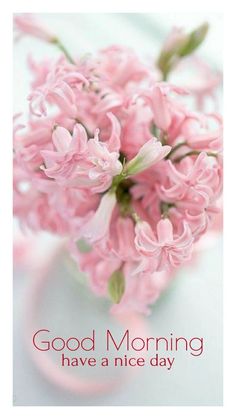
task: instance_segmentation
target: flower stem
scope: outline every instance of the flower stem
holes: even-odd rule
[[[185,145],[186,145],[188,144],[184,141],[179,143],[174,147],[173,147],[169,153],[165,158],[165,159],[169,159],[173,154],[174,153],[181,147]]]
[[[167,81],[168,77],[168,72],[166,71],[167,72],[163,72],[162,75],[162,81]]]
[[[58,38],[54,38],[51,42],[53,44],[59,48],[59,49],[65,56],[71,64],[75,64],[74,60],[73,59],[65,47]]]

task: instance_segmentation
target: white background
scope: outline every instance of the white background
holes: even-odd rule
[[[235,416],[235,380],[236,370],[234,361],[236,340],[235,335],[235,298],[236,290],[234,278],[235,266],[235,236],[236,230],[235,207],[235,197],[232,193],[235,189],[235,157],[236,149],[235,142],[231,140],[235,131],[235,97],[232,93],[236,90],[235,75],[235,56],[233,52],[232,40],[236,38],[234,3],[220,0],[200,0],[195,4],[185,0],[179,0],[177,4],[174,0],[167,0],[158,4],[152,0],[146,0],[145,5],[138,4],[136,0],[120,0],[119,5],[106,0],[100,0],[99,4],[93,0],[89,0],[79,5],[75,4],[74,0],[57,1],[57,12],[106,11],[132,11],[141,12],[145,11],[186,12],[196,13],[204,10],[209,12],[216,11],[225,13],[224,70],[225,77],[224,84],[224,94],[227,110],[224,115],[225,121],[225,188],[224,199],[225,203],[224,252],[224,276],[225,280],[224,293],[224,337],[225,341],[224,350],[224,408],[185,408],[169,408],[153,407],[147,408],[101,408],[67,408],[55,407],[12,408],[12,334],[11,329],[12,319],[11,290],[12,262],[11,227],[12,190],[11,185],[11,162],[12,158],[11,149],[7,140],[11,137],[12,125],[11,119],[12,109],[12,70],[11,36],[12,12],[55,12],[55,5],[45,0],[41,0],[40,4],[29,0],[13,0],[1,5],[2,19],[0,30],[1,57],[2,63],[0,68],[2,84],[1,91],[0,112],[4,117],[1,123],[1,130],[3,139],[1,158],[1,175],[0,179],[1,189],[4,198],[1,204],[2,209],[0,214],[1,228],[0,242],[1,246],[0,258],[1,268],[3,274],[0,311],[2,333],[1,338],[1,390],[0,394],[2,413],[5,417],[30,418],[40,418],[44,415],[54,415],[58,418],[64,418],[66,414],[74,415],[79,414],[88,416],[93,415],[104,418],[113,417],[117,418],[121,415],[135,415],[136,419],[144,416],[155,417],[159,414],[163,418],[190,418],[199,418],[199,415],[217,418],[231,418]]]

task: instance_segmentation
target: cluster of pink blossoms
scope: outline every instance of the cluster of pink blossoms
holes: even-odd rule
[[[46,230],[69,239],[69,251],[78,263],[79,269],[87,273],[92,290],[100,296],[110,295],[114,302],[113,310],[148,312],[148,306],[155,302],[174,270],[191,259],[194,244],[211,226],[219,210],[217,204],[222,188],[222,120],[218,114],[194,111],[188,107],[189,91],[161,80],[160,74],[154,66],[143,63],[131,49],[113,46],[71,63],[64,55],[56,61],[46,61],[40,64],[29,61],[33,75],[32,90],[29,96],[29,119],[26,127],[18,123],[20,116],[16,116],[14,135],[14,212],[23,225],[35,231]]]

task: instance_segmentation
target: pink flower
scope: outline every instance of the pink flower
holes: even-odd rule
[[[191,107],[184,88],[165,82],[158,82],[161,72],[166,75],[180,57],[194,49],[208,28],[204,25],[186,36],[181,32],[173,32],[163,49],[158,64],[160,68],[159,73],[154,64],[142,62],[132,50],[118,46],[113,46],[94,54],[78,60],[73,64],[64,56],[57,60],[46,60],[39,64],[30,59],[30,70],[33,74],[32,90],[29,99],[30,114],[24,127],[16,121],[14,132],[14,213],[19,219],[22,227],[38,231],[42,229],[67,238],[70,244],[68,250],[78,263],[78,268],[88,274],[88,282],[95,293],[120,302],[112,308],[112,312],[138,312],[148,314],[152,305],[167,285],[176,269],[191,259],[193,246],[216,222],[218,215],[217,208],[222,189],[222,121],[219,114],[199,112]],[[31,18],[21,15],[16,17],[16,26],[24,32],[56,44],[58,41]],[[215,76],[198,93],[189,85],[190,99],[192,91],[199,98],[211,94],[216,83]],[[119,299],[112,288],[117,281],[121,285]],[[87,248],[81,248],[80,241],[86,242]]]
[[[69,220],[64,219],[60,214],[59,208],[57,209],[51,204],[49,195],[42,193],[34,187],[28,174],[16,166],[14,173],[14,201],[13,208],[14,214],[20,218],[23,227],[27,227],[33,231],[45,230],[55,234],[58,234],[64,236],[69,234]]]
[[[72,136],[64,127],[56,127],[52,135],[52,140],[55,150],[42,150],[41,152],[46,168],[42,168],[47,176],[55,179],[59,182],[65,183],[67,179],[72,177],[76,169],[78,164],[82,162],[87,150],[87,135],[85,130],[82,125],[76,124],[74,128]]]
[[[220,193],[222,188],[222,173],[221,168],[218,162],[215,162],[215,157],[209,157],[206,153],[202,152],[194,161],[191,157],[186,158],[181,161],[179,169],[176,168],[172,162],[168,161],[168,167],[169,187],[161,186],[162,197],[164,197],[169,202],[175,202],[177,206],[191,210],[202,210],[209,206],[213,199],[217,197]]]
[[[148,74],[148,68],[139,60],[137,56],[131,49],[118,46],[114,45],[101,51],[100,56],[100,64],[99,69],[108,79],[111,86],[116,89],[123,88],[129,83],[136,81],[138,82]]]
[[[117,118],[110,112],[106,114],[111,123],[111,134],[108,140],[107,145],[108,150],[112,152],[119,152],[120,150],[121,143],[120,139],[121,133],[121,127],[119,122]]]
[[[189,227],[187,223],[183,223],[183,230],[181,235],[174,235],[172,224],[169,219],[162,219],[157,223],[156,234],[151,228],[149,224],[145,222],[138,222],[135,229],[136,235],[135,240],[135,244],[138,251],[144,257],[136,272],[143,271],[161,271],[169,268],[169,267],[176,267],[182,264],[191,258],[193,238]]]
[[[215,206],[209,206],[205,209],[201,210],[194,209],[180,208],[176,207],[171,209],[171,219],[172,223],[175,227],[177,229],[182,222],[187,222],[190,228],[195,242],[200,239],[202,235],[206,233],[207,229],[212,225],[212,222],[218,213],[219,213],[220,209]]]
[[[39,24],[33,15],[29,13],[25,13],[23,14],[19,14],[14,16],[14,25],[15,29],[18,33],[18,37],[24,35],[30,35],[37,38],[47,42],[53,42],[55,39],[55,35],[54,35],[48,30]]]
[[[113,222],[110,228],[110,232],[109,236],[108,247],[109,252],[113,254],[121,261],[128,261],[139,260],[139,255],[136,249],[134,244],[135,234],[135,230],[134,221],[130,218],[126,217],[122,217],[118,216],[117,220],[113,220]]]
[[[121,146],[123,151],[127,157],[132,158],[137,154],[140,148],[147,140],[147,138],[151,138],[152,136],[150,129],[152,121],[152,114],[149,108],[142,103],[136,103],[129,106],[127,110],[126,118],[123,122],[122,131],[121,142]],[[135,137],[135,141],[133,140]]]
[[[95,138],[88,140],[88,160],[92,165],[88,172],[89,179],[99,184],[93,187],[94,192],[101,192],[107,189],[111,186],[112,178],[121,173],[122,169],[122,165],[119,159],[119,153],[115,152],[109,152],[107,145],[99,140],[97,131]]]
[[[33,173],[39,170],[39,168],[43,161],[41,154],[41,149],[47,147],[51,140],[51,135],[53,124],[53,120],[45,119],[43,124],[33,120],[28,123],[26,130],[19,130],[19,124],[17,131],[16,129],[13,142],[14,148],[15,158],[21,166]]]
[[[116,197],[114,193],[109,192],[102,196],[99,206],[96,211],[86,224],[82,227],[80,232],[80,236],[88,239],[92,243],[100,240],[106,236],[108,232],[113,211],[116,204]]]
[[[54,67],[50,70],[44,83],[37,87],[28,97],[30,104],[30,110],[34,116],[47,116],[47,110],[46,103],[53,104],[55,105],[68,116],[75,118],[77,113],[76,98],[76,90],[84,86],[89,86],[89,82],[85,76],[78,71],[76,65],[68,64],[65,58],[63,56]]]
[[[71,235],[76,237],[80,228],[91,216],[91,215],[97,207],[100,200],[98,194],[92,194],[89,189],[83,189],[68,187],[62,187],[54,182],[48,179],[38,177],[34,179],[32,183],[34,187],[40,192],[48,195],[48,199],[52,207],[60,214],[62,218],[66,220],[71,229]]]
[[[103,88],[99,96],[99,100],[92,109],[93,113],[100,115],[103,115],[108,112],[111,111],[113,112],[118,109],[123,105],[123,98],[121,94],[116,92],[115,92],[109,88]]]
[[[161,160],[170,152],[171,148],[170,146],[162,146],[161,142],[156,139],[157,138],[153,138],[146,142],[140,149],[137,155],[131,160],[127,164],[125,170],[128,176],[135,175],[149,168]]]
[[[199,118],[189,117],[183,122],[181,129],[181,133],[185,140],[188,146],[194,149],[205,151],[222,151],[222,141],[223,131],[222,118],[217,114],[210,114],[203,118],[200,122]],[[213,125],[213,127],[210,126]]]
[[[162,83],[158,83],[140,95],[142,97],[143,97],[150,107],[153,113],[155,123],[158,128],[166,132],[170,126],[172,120],[173,112],[173,103],[169,95],[170,91],[182,95],[187,93],[186,90],[173,85],[163,82]]]
[[[115,151],[108,151],[108,147],[112,150],[113,148],[117,149],[119,130],[114,119],[112,119],[113,127],[111,135],[108,143],[102,142],[99,139],[97,130],[94,137],[88,140],[86,131],[81,124],[75,124],[72,137],[69,131],[62,127],[56,127],[52,136],[52,140],[55,150],[44,150],[40,153],[43,157],[46,168],[42,168],[47,176],[54,179],[60,183],[80,187],[87,186],[92,188],[93,192],[102,192],[108,189],[111,185],[112,179],[122,171],[122,165],[119,159],[119,153]]]

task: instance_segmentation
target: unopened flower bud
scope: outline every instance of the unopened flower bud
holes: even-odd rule
[[[209,27],[208,23],[204,23],[189,34],[185,34],[182,29],[178,28],[174,28],[164,44],[163,48],[157,61],[158,68],[162,71],[163,77],[166,81],[167,76],[172,69],[178,62],[180,58],[189,55],[195,51],[205,39]]]
[[[14,16],[14,27],[15,29],[18,33],[18,37],[22,36],[23,35],[30,35],[34,37],[50,43],[56,42],[55,41],[55,35],[54,35],[46,28],[41,25],[34,16],[33,14],[28,13],[24,13],[22,14],[18,14]]]
[[[118,270],[117,270],[115,271],[114,271],[109,280],[108,285],[108,292],[112,300],[115,304],[119,304],[119,302],[120,302],[125,290],[125,281],[124,276],[122,271]]]
[[[209,26],[208,23],[204,23],[196,29],[189,34],[186,38],[185,42],[183,42],[182,46],[181,44],[178,50],[178,54],[181,58],[182,57],[189,55],[197,49],[198,47],[204,40],[208,31]]]
[[[153,138],[145,143],[140,149],[136,156],[132,160],[128,162],[125,169],[125,173],[129,176],[131,175],[135,175],[147,169],[161,160],[171,151],[171,147],[167,145],[166,146],[162,146],[161,142],[156,139],[157,138]]]

